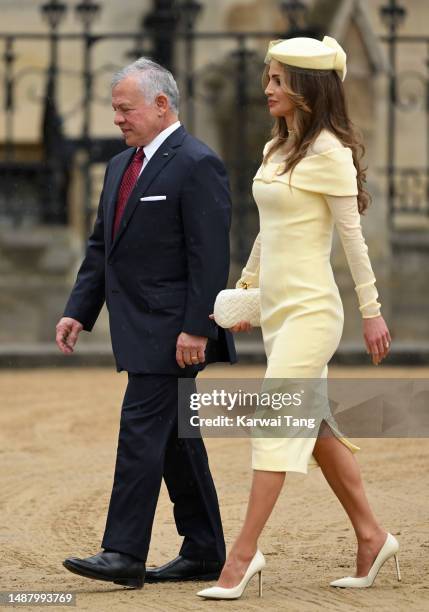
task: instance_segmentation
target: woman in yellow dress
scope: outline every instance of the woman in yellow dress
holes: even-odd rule
[[[391,338],[381,313],[374,275],[361,229],[360,216],[368,206],[369,197],[363,186],[365,175],[358,158],[360,143],[348,115],[342,82],[346,74],[346,54],[336,40],[325,35],[323,41],[303,37],[271,42],[268,50],[263,80],[271,116],[275,119],[272,139],[265,145],[262,163],[254,178],[253,193],[260,215],[260,230],[237,286],[260,286],[261,302],[261,327],[268,364],[265,379],[327,378],[327,364],[340,343],[343,327],[343,307],[330,263],[333,226],[337,227],[353,278],[363,320],[363,333],[367,350],[376,366],[388,354]],[[308,469],[319,467],[350,518],[357,538],[357,574],[331,582],[332,587],[370,587],[380,567],[391,556],[395,556],[397,575],[400,580],[397,552],[399,545],[396,539],[379,524],[368,503],[354,453],[360,449],[340,434],[332,418],[320,421],[319,437],[252,438],[252,456],[253,480],[245,522],[228,556],[217,585],[199,592],[200,597],[227,599],[240,597],[250,578],[258,572],[260,580],[265,561],[257,546],[258,539],[271,513],[283,485],[287,470],[307,473]],[[249,329],[250,325],[243,321],[231,330],[242,331]]]

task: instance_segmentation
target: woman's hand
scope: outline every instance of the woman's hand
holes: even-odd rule
[[[252,326],[249,322],[241,321],[234,326],[230,328],[229,327],[229,331],[233,332],[233,333],[245,331],[250,332],[252,328]],[[214,315],[212,314],[208,317],[212,320],[214,320]]]
[[[243,321],[241,321],[234,326],[230,328],[230,331],[234,333],[239,332],[243,332],[245,331],[250,332],[252,328],[252,326],[249,322]]]
[[[386,357],[390,350],[391,338],[388,328],[382,316],[379,316],[371,318],[363,319],[363,333],[366,346],[368,353],[372,355],[372,361],[374,365],[377,365]]]

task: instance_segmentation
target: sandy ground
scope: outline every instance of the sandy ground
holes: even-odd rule
[[[328,586],[330,580],[354,573],[355,539],[349,520],[318,468],[306,474],[288,473],[284,490],[260,542],[268,563],[264,576],[264,593],[262,601],[257,596],[257,580],[251,583],[240,601],[232,602],[212,602],[199,600],[194,594],[202,584],[146,585],[142,591],[127,590],[112,584],[89,580],[68,573],[60,563],[68,555],[86,556],[98,552],[112,483],[121,399],[126,383],[126,374],[119,375],[109,369],[0,371],[0,453],[1,459],[0,590],[53,590],[74,591],[77,596],[77,609],[98,611],[145,610],[268,610],[308,611],[407,610],[427,610],[429,606],[429,439],[354,440],[363,449],[357,454],[373,509],[386,529],[397,535],[401,545],[400,560],[403,580],[397,583],[393,559],[384,566],[372,588],[336,590]],[[236,534],[244,516],[251,475],[249,442],[245,439],[207,439],[207,447],[220,501],[228,547]],[[164,485],[158,507],[148,565],[162,563],[176,555],[180,542],[176,533],[169,500]],[[236,369],[211,369],[206,373],[216,377],[262,375],[262,368]],[[383,377],[428,377],[429,369],[402,370],[383,367]],[[332,376],[367,376],[376,369],[358,370],[331,368]]]

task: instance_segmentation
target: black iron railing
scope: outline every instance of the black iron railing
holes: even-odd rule
[[[95,114],[101,105],[110,105],[108,81],[113,71],[128,61],[143,55],[154,58],[170,68],[179,82],[182,96],[181,118],[188,130],[198,136],[201,123],[208,115],[217,132],[219,150],[225,161],[230,174],[235,206],[234,218],[240,229],[235,234],[236,258],[243,261],[256,226],[256,210],[251,197],[251,179],[259,163],[262,145],[267,139],[270,122],[259,83],[266,41],[300,34],[320,38],[323,33],[305,27],[305,5],[297,0],[279,2],[289,24],[286,32],[202,32],[194,29],[203,4],[192,0],[154,0],[153,9],[141,17],[140,29],[129,32],[94,32],[93,27],[102,5],[92,0],[83,0],[73,4],[81,25],[81,32],[69,33],[60,31],[70,3],[52,0],[39,5],[49,30],[45,33],[0,33],[0,78],[3,83],[3,107],[4,141],[0,156],[0,224],[7,221],[17,225],[29,219],[44,223],[66,223],[70,170],[78,153],[83,187],[83,202],[87,232],[91,225],[96,197],[93,174],[94,166],[106,161],[125,146],[120,138],[97,138],[91,131]],[[387,45],[390,66],[385,170],[388,183],[387,194],[391,221],[397,213],[408,212],[424,216],[429,215],[429,129],[425,125],[426,157],[418,167],[400,167],[397,162],[397,114],[423,105],[427,123],[429,119],[429,37],[407,37],[398,35],[398,30],[407,12],[394,0],[379,9],[390,33],[380,39]],[[38,157],[24,161],[14,128],[17,105],[29,105],[35,102],[44,108],[40,129],[40,151]],[[401,45],[410,43],[422,49],[427,72],[403,71],[398,67]],[[30,42],[49,47],[48,62],[44,68],[28,65],[21,67],[22,45]],[[117,61],[100,64],[98,52],[104,44],[114,41],[121,45],[122,52]],[[72,70],[61,65],[60,58],[70,44],[76,46],[78,42],[82,52]],[[77,93],[70,103],[59,102],[59,89],[66,79],[75,79]],[[80,126],[78,135],[70,137],[67,123],[78,116]],[[196,53],[204,53],[207,60],[202,69],[196,68]],[[29,78],[38,83],[38,94],[26,86]]]
[[[380,38],[387,47],[389,63],[389,80],[386,140],[386,164],[385,171],[388,183],[387,190],[389,217],[392,228],[397,214],[408,213],[429,217],[429,36],[406,36],[397,34],[406,17],[407,9],[396,0],[389,0],[387,4],[380,7],[380,15],[388,30],[388,35]],[[418,111],[420,107],[423,110],[426,124],[421,126],[425,147],[425,157],[418,167],[399,166],[397,162],[399,147],[404,146],[403,142],[398,143],[398,113],[404,114]],[[412,70],[407,69],[403,70],[400,65],[401,51],[406,44],[412,45],[415,50],[415,64],[417,68]],[[427,70],[420,70],[423,64]]]

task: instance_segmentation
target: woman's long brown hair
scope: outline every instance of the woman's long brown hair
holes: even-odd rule
[[[294,106],[294,119],[295,141],[290,153],[285,161],[285,167],[284,172],[293,171],[294,167],[304,158],[308,149],[324,128],[335,134],[344,146],[348,147],[352,150],[353,162],[357,172],[357,183],[358,191],[357,200],[359,213],[363,215],[371,201],[371,196],[364,188],[367,167],[361,168],[360,161],[366,152],[360,134],[349,118],[343,85],[336,71],[298,69],[284,64],[280,64],[285,72],[285,84],[284,89]],[[264,161],[273,153],[280,148],[288,141],[289,133],[285,117],[277,117],[272,130],[273,143],[269,148],[265,156]],[[262,76],[262,83],[265,90],[269,81],[269,65],[267,65]]]

